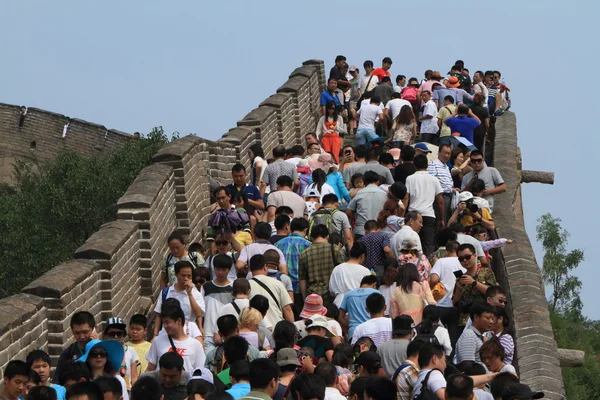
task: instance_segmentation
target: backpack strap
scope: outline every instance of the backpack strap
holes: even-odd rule
[[[404,369],[411,365],[412,364],[407,363],[403,363],[397,368],[392,377],[392,381],[394,381],[395,382],[400,372]]]
[[[272,298],[275,302],[279,309],[280,308],[281,309],[279,302],[276,297],[273,293],[268,287],[267,285],[266,285],[255,277],[253,277],[252,280],[254,281],[266,291]]]
[[[334,244],[332,243],[329,245],[331,246],[331,250],[332,260],[334,268],[338,265],[337,264],[335,253]]]
[[[422,390],[423,392],[423,388],[425,388],[427,386],[428,380],[432,372],[437,371],[435,370],[442,372],[438,369],[432,369],[431,371],[427,373],[427,374],[422,382],[421,392]]]
[[[163,303],[167,298],[168,294],[169,286],[167,286],[163,288],[161,292],[161,296]]]
[[[171,336],[169,335],[167,335],[169,339],[169,341],[171,345],[171,347],[174,353],[179,354],[177,351],[177,349]]]
[[[238,315],[238,317],[241,312],[241,310],[239,306],[235,302],[235,301],[234,299],[231,303],[236,312],[237,312]]]

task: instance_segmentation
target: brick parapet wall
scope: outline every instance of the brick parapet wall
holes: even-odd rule
[[[27,352],[39,348],[47,350],[55,362],[65,346],[73,341],[69,325],[72,314],[84,309],[93,313],[101,331],[105,319],[113,315],[127,319],[135,313],[148,311],[158,295],[160,271],[168,251],[167,236],[176,230],[186,235],[191,242],[204,239],[210,211],[210,176],[223,184],[231,183],[231,167],[238,161],[250,169],[249,148],[255,142],[261,143],[268,158],[275,146],[282,144],[287,147],[302,142],[303,134],[313,130],[317,115],[319,94],[325,87],[323,62],[311,60],[291,74],[286,90],[269,97],[216,142],[193,136],[181,138],[162,148],[153,158],[151,165],[143,169],[118,202],[117,219],[104,225],[75,252],[74,259],[58,265],[22,289],[23,293],[0,300],[0,369],[12,358],[24,359]],[[34,151],[39,160],[50,159],[63,151],[74,150],[84,154],[97,154],[114,147],[131,136],[98,125],[71,118],[67,138],[60,138],[67,116],[36,109],[29,109],[23,128],[18,128],[20,107],[0,104],[0,156],[8,154],[24,157]],[[36,151],[28,150],[32,140],[36,141]],[[10,139],[10,149],[5,142]]]
[[[552,330],[541,273],[537,261],[524,225],[523,211],[521,195],[521,160],[516,127],[515,113],[507,112],[497,119],[494,152],[494,164],[504,179],[507,189],[505,193],[495,196],[494,218],[499,236],[512,239],[515,243],[503,248],[494,261],[495,272],[499,280],[507,291],[509,298],[508,308],[514,322],[515,344],[515,360],[521,380],[529,384],[536,389],[545,392],[545,398],[554,399],[564,399],[565,395],[562,375],[557,353],[557,347]]]

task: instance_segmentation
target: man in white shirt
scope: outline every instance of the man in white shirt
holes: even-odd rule
[[[408,205],[408,211],[417,211],[422,215],[423,223],[423,227],[419,233],[424,255],[429,256],[435,249],[434,238],[436,230],[436,213],[434,209],[434,204],[436,204],[438,213],[438,227],[444,228],[444,206],[443,191],[439,180],[427,172],[428,163],[426,155],[416,155],[413,162],[417,172],[406,178],[406,186],[409,198]]]
[[[330,363],[321,361],[314,370],[314,374],[322,377],[325,381],[326,387],[324,400],[346,400],[346,397],[342,395],[336,387],[339,381],[339,376],[336,368],[337,367]]]
[[[183,310],[178,307],[168,307],[161,315],[161,320],[167,334],[156,336],[146,356],[148,363],[147,371],[152,371],[156,370],[161,356],[167,352],[171,351],[175,351],[184,358],[184,370],[191,372],[204,367],[205,361],[205,354],[202,344],[197,340],[188,336],[184,332],[184,328],[185,318]]]
[[[418,359],[420,368],[419,377],[413,389],[412,398],[420,395],[423,386],[423,382],[427,377],[427,388],[431,391],[441,400],[445,400],[446,382],[443,374],[446,368],[446,358],[443,346],[433,344],[429,344],[421,348]]]
[[[377,347],[391,339],[392,335],[392,322],[391,318],[383,316],[386,308],[385,299],[381,293],[373,293],[366,298],[366,308],[370,315],[370,319],[363,323],[357,326],[353,333],[351,343],[354,345],[360,337],[368,336],[374,343]]]
[[[488,89],[484,83],[483,82],[483,72],[481,71],[476,71],[474,75],[473,76],[473,83],[472,87],[475,93],[481,93],[484,97],[486,100],[483,105],[483,107],[488,108],[488,101],[487,103],[488,95]]]
[[[429,90],[424,90],[421,95],[422,102],[424,103],[423,110],[421,114],[418,119],[421,123],[420,129],[421,139],[426,142],[433,144],[436,137],[439,129],[437,123],[437,107],[434,102],[431,98],[432,94]]]
[[[359,89],[360,91],[359,96],[363,94],[367,91],[373,90],[378,84],[379,80],[377,76],[372,75],[374,65],[372,60],[367,60],[362,64],[365,70],[365,74],[361,78]]]
[[[338,308],[341,306],[344,296],[344,294],[359,287],[362,280],[365,276],[370,275],[370,270],[362,265],[366,258],[367,248],[365,244],[361,241],[357,241],[350,250],[348,261],[338,265],[334,268],[329,281],[329,290],[335,298],[333,302]]]
[[[451,202],[453,194],[453,190],[454,182],[449,168],[446,163],[448,162],[451,156],[452,147],[447,144],[440,144],[438,150],[438,158],[428,164],[428,172],[439,180],[443,191],[444,209],[444,222],[447,222],[451,215]]]
[[[390,247],[396,258],[398,258],[401,254],[401,244],[405,239],[409,239],[416,243],[418,251],[422,251],[421,241],[418,233],[421,229],[423,225],[423,220],[421,214],[415,211],[410,211],[405,214],[404,224],[400,230],[394,234],[390,241]]]
[[[386,106],[384,111],[385,115],[390,117],[392,121],[398,116],[403,106],[408,106],[412,108],[412,105],[406,100],[400,98],[400,93],[395,92],[392,96],[391,100],[387,102]]]
[[[375,124],[378,120],[382,120],[384,116],[384,110],[379,97],[373,95],[368,105],[363,105],[358,111],[359,121],[356,134],[356,141],[358,145],[365,145],[381,139],[385,140],[385,138],[380,138],[375,131]]]
[[[205,305],[203,297],[193,284],[192,277],[194,267],[190,261],[178,261],[174,267],[175,275],[177,280],[175,285],[164,288],[159,295],[156,306],[154,310],[159,316],[162,312],[162,302],[169,298],[174,298],[179,301],[184,314],[184,321],[196,322],[199,327],[203,326],[202,320],[205,309]],[[154,326],[154,336],[158,335],[161,318],[157,315],[157,321]]]
[[[458,259],[456,252],[459,246],[458,242],[451,240],[445,246],[446,252],[446,256],[437,260],[432,269],[430,275],[430,286],[433,288],[439,281],[443,284],[446,290],[445,296],[438,300],[436,305],[439,309],[440,317],[441,321],[446,325],[449,333],[452,347],[454,348],[458,339],[458,320],[459,316],[458,311],[453,305],[452,298],[457,278],[462,274],[466,273],[466,269],[462,267]]]

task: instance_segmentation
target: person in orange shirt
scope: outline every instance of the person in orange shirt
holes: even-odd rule
[[[380,83],[384,76],[391,77],[389,70],[391,68],[392,62],[391,58],[389,57],[385,57],[382,61],[382,67],[375,69],[372,73],[372,75],[377,76]]]

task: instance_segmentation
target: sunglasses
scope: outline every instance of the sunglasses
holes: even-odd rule
[[[106,336],[111,337],[117,337],[121,338],[125,336],[125,333],[121,331],[117,332],[113,332],[115,331],[106,333]]]
[[[477,159],[471,159],[471,162],[474,163],[482,163],[483,161],[483,159],[481,158]]]
[[[195,280],[192,282],[196,285],[203,284],[207,281],[204,279],[196,279],[198,280]]]
[[[458,258],[459,262],[469,261],[472,257],[472,254],[470,254],[463,256],[459,256]]]
[[[352,150],[346,150],[345,149],[344,154],[352,154]]]
[[[495,300],[501,304],[505,304],[507,303],[507,299],[505,298],[500,298],[494,297],[491,299]]]
[[[215,241],[215,244],[218,246],[224,246],[229,244],[229,242],[225,240],[221,241]]]
[[[97,351],[93,351],[89,353],[89,358],[107,358],[107,352],[102,351],[98,352]]]
[[[414,254],[418,254],[418,250],[414,249],[412,250],[402,249],[399,251],[403,254],[407,254],[411,253]]]

